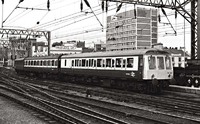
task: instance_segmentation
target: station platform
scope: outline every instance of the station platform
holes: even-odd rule
[[[174,85],[170,85],[169,87],[169,91],[174,91],[186,93],[196,94],[200,94],[200,88],[192,87],[182,86]]]

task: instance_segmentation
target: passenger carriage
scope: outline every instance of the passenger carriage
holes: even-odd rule
[[[62,55],[58,55],[54,56],[49,56],[33,57],[28,57],[23,59],[23,72],[27,73],[26,74],[39,76],[44,78],[49,75],[54,74],[54,75],[56,74],[57,75],[59,70],[58,67],[58,66],[60,62],[59,61],[59,57]],[[19,70],[18,63],[16,63],[16,70]],[[18,59],[14,62],[16,62],[20,61],[20,59]]]
[[[148,91],[157,90],[163,87],[168,85],[168,81],[173,78],[173,70],[172,66],[171,57],[169,53],[162,50],[154,49],[140,49],[136,50],[124,51],[106,52],[86,53],[81,54],[63,55],[61,58],[61,72],[64,78],[69,79],[76,81],[89,82],[94,84],[96,83],[101,84],[105,86],[109,86],[132,89],[137,90],[144,91]]]

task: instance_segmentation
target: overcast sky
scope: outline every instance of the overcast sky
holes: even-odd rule
[[[95,43],[100,43],[100,41],[105,41],[105,30],[102,30],[102,24],[104,29],[106,26],[106,16],[110,15],[114,15],[116,10],[116,3],[109,3],[109,11],[106,13],[102,13],[101,6],[101,0],[88,0],[97,18],[94,15],[91,11],[86,5],[83,0],[83,12],[80,11],[80,6],[81,0],[50,0],[50,11],[44,10],[36,10],[24,9],[18,8],[14,9],[17,5],[20,7],[42,9],[47,9],[47,0],[25,0],[21,3],[18,5],[19,1],[20,0],[4,0],[3,11],[4,28],[15,28],[26,29],[45,30],[52,31],[52,42],[56,42],[70,40],[78,40],[85,41],[89,46]],[[164,15],[160,11],[161,17],[161,22],[158,26],[158,42],[164,43],[164,46],[171,47],[184,47],[184,19],[179,15],[176,20],[174,16],[174,11],[169,10],[165,9],[173,26],[173,28],[170,26],[165,23],[169,23]],[[186,50],[190,52],[190,26],[187,22],[185,23],[186,31],[185,38]],[[135,7],[132,5],[125,5],[125,4],[118,13],[129,10]],[[177,36],[174,35],[173,29],[174,28],[177,32]],[[0,17],[2,17],[2,4],[0,11]]]

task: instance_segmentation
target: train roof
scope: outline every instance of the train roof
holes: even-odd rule
[[[54,56],[42,56],[36,57],[38,56],[30,57],[26,57],[25,60],[40,60],[43,59],[41,60],[46,59],[57,59],[60,58],[58,57],[62,55],[52,55]]]
[[[139,49],[133,50],[121,51],[117,51],[101,52],[97,52],[85,53],[73,54],[67,55],[63,55],[62,58],[78,58],[93,57],[110,57],[125,56],[139,55],[152,54],[169,54],[169,53],[163,50],[152,48],[150,49]]]
[[[19,58],[15,59],[15,61],[21,61],[25,59],[26,58]]]

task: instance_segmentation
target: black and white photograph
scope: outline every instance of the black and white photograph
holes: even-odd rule
[[[0,124],[200,124],[200,119],[200,30],[200,1],[196,0],[0,0]]]

